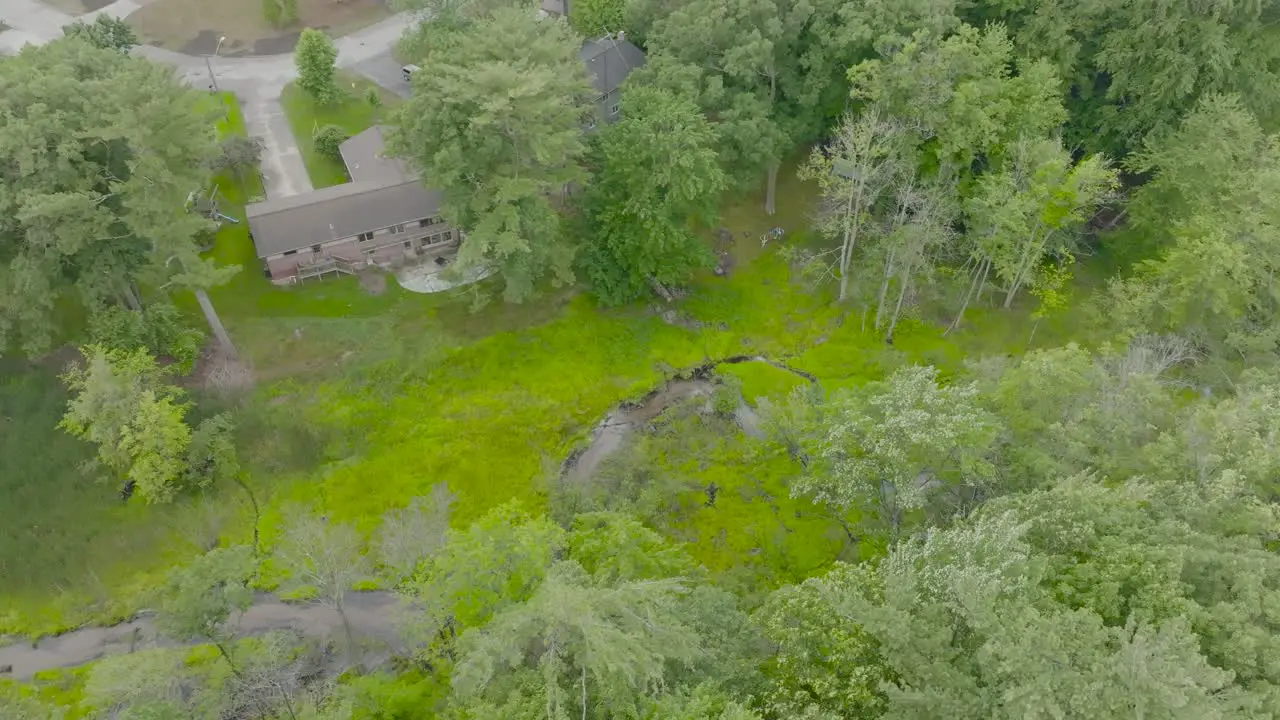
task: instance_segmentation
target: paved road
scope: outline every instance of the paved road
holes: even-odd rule
[[[297,76],[291,55],[224,57],[205,58],[145,45],[134,49],[136,55],[172,65],[187,84],[206,89],[215,82],[220,90],[234,92],[241,101],[247,132],[264,140],[263,169],[267,197],[274,198],[310,191],[312,187],[278,98],[283,87]],[[338,67],[349,68],[397,94],[407,97],[410,88],[401,76],[399,65],[391,58],[390,49],[408,26],[416,20],[414,13],[402,13],[336,40]],[[38,45],[60,37],[64,26],[74,21],[72,16],[50,8],[35,0],[0,0],[0,20],[13,29],[0,33],[0,54],[15,53],[28,43]],[[80,17],[88,21],[101,13],[123,18],[136,11],[148,0],[118,0],[110,5]]]
[[[405,80],[402,73],[402,66],[391,57],[390,53],[386,52],[356,63],[352,64],[349,69],[371,80],[382,87],[402,97],[410,96],[411,84]]]
[[[313,189],[295,139],[292,133],[277,94],[250,86],[236,91],[245,120],[247,134],[263,139],[263,149],[261,168],[266,195],[270,200],[302,193]]]

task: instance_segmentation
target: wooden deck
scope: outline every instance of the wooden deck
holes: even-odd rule
[[[339,257],[329,257],[318,262],[298,265],[294,281],[300,283],[310,279],[323,279],[327,274],[344,275],[356,275],[358,268],[358,264],[348,259]]]

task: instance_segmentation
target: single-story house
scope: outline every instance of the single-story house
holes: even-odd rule
[[[245,208],[251,238],[268,277],[275,283],[290,283],[331,272],[350,272],[372,265],[387,267],[411,260],[438,258],[453,253],[463,236],[460,230],[449,226],[439,215],[443,193],[427,187],[402,160],[385,156],[384,129],[377,125],[345,141],[339,149],[352,182],[291,196],[272,198]],[[592,78],[600,120],[610,123],[620,114],[619,88],[631,70],[644,64],[644,53],[618,33],[587,42],[579,53]]]

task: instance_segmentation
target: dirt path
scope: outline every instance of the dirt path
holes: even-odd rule
[[[148,615],[112,627],[87,627],[42,640],[35,644],[21,643],[0,647],[0,669],[10,665],[11,671],[2,676],[27,681],[38,671],[79,666],[107,655],[154,647],[170,647],[182,645],[157,635],[152,618]],[[318,639],[343,636],[342,621],[335,611],[322,605],[285,603],[269,593],[258,593],[253,604],[236,622],[240,634],[253,635],[275,630],[293,630]],[[399,598],[389,592],[351,592],[346,597],[346,613],[355,638],[374,653],[383,655],[399,646],[398,620],[401,609]]]

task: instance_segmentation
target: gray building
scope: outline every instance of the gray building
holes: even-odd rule
[[[401,160],[385,156],[383,128],[375,126],[345,141],[339,149],[352,182],[296,195],[271,199],[246,207],[247,222],[258,256],[272,282],[287,283],[332,272],[350,272],[372,265],[388,267],[406,261],[440,257],[452,253],[460,241],[462,232],[445,224],[439,215],[442,193],[429,187]],[[631,71],[645,63],[644,53],[619,33],[586,42],[578,55],[589,72],[595,92],[599,121],[614,122],[621,113],[620,87]]]
[[[384,156],[383,128],[377,125],[345,141],[340,150],[352,182],[301,194],[273,199],[247,206],[246,212],[252,240],[270,278],[276,282],[290,282],[331,271],[348,272],[371,265],[390,266],[406,260],[438,256],[456,247],[461,235],[438,216],[442,193],[424,186],[417,177],[401,160]]]
[[[598,115],[605,122],[613,122],[618,118],[621,110],[620,86],[633,70],[644,65],[646,59],[643,51],[625,39],[625,34],[621,32],[586,42],[578,54],[589,72],[595,92]]]

